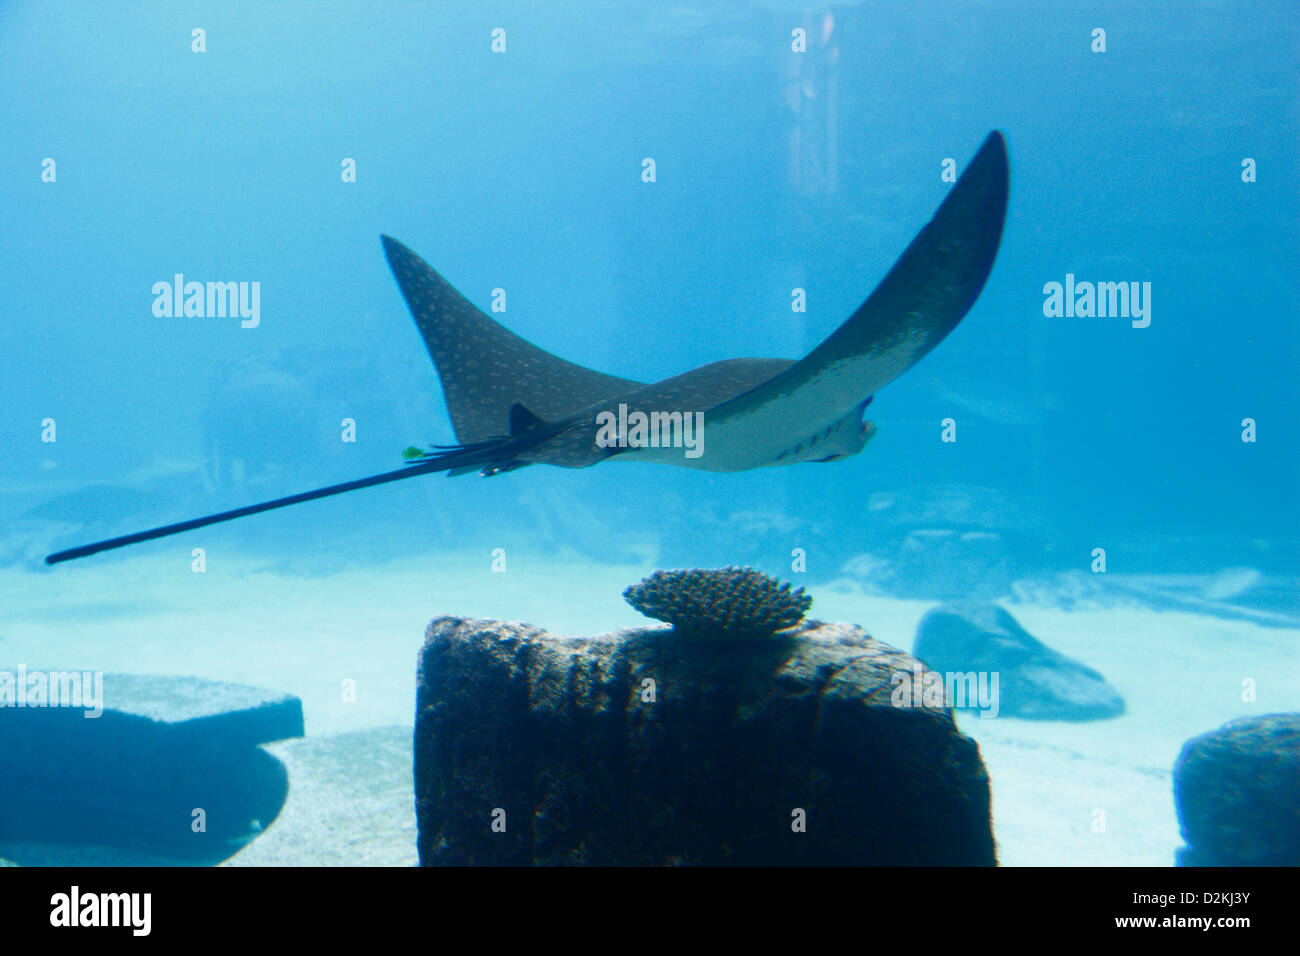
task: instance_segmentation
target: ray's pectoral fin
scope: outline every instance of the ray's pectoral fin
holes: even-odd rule
[[[764,383],[707,411],[706,427],[729,433],[742,450],[735,453],[726,470],[739,470],[771,464],[763,436],[817,430],[848,415],[856,405],[913,367],[951,332],[971,308],[989,276],[1000,242],[1007,208],[1009,177],[1005,139],[996,131],[989,135],[927,225],[920,231],[874,291],[847,321],[804,358]]]
[[[508,427],[513,406],[523,403],[535,416],[556,421],[589,404],[642,387],[641,383],[601,373],[560,358],[519,337],[481,311],[413,251],[392,237],[382,236],[385,255],[438,374],[457,439],[465,443],[477,443],[499,435]]]

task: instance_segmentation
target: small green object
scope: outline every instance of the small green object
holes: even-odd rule
[[[411,461],[425,457],[426,453],[425,451],[414,446],[409,446],[400,453],[405,461]]]

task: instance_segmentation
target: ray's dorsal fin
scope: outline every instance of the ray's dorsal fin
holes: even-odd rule
[[[530,411],[519,402],[511,406],[509,417],[509,436],[515,437],[536,427],[545,425],[544,420]]]
[[[458,441],[467,445],[511,432],[511,408],[523,404],[535,418],[554,421],[594,403],[640,387],[641,383],[600,373],[559,358],[512,333],[473,305],[423,260],[402,243],[382,235],[385,254],[440,377],[449,413]]]

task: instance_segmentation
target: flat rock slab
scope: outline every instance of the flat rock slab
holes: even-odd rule
[[[114,674],[104,676],[106,704],[119,712],[133,714],[163,725],[192,732],[219,734],[225,741],[255,744],[302,736],[304,730],[301,702],[297,697],[250,686],[188,677],[159,677]]]
[[[996,674],[996,701],[990,715],[1028,719],[1082,721],[1117,717],[1126,709],[1122,696],[1098,671],[1043,644],[1027,632],[1008,611],[995,604],[955,602],[932,609],[920,622],[912,652],[932,669],[945,675],[973,675],[991,689]],[[984,703],[966,701],[966,709],[985,708]]]
[[[28,841],[0,842],[0,866],[21,867],[99,867],[114,868],[207,866],[211,860],[198,860],[185,856],[165,856],[136,851],[125,847],[93,844]]]
[[[119,718],[138,718],[149,723],[149,732],[217,737],[228,745],[249,745],[302,736],[304,729],[301,702],[296,697],[246,685],[194,678],[129,674],[102,674],[102,711],[115,725]],[[13,668],[0,671],[0,726],[21,730],[23,719],[42,719],[42,714],[54,715],[54,719],[103,719],[83,716],[91,707],[91,687],[96,684],[94,672]],[[70,686],[66,678],[55,675],[78,675],[80,706],[18,706],[14,694],[29,702],[32,695],[30,687],[34,679],[48,687],[56,683]]]
[[[958,732],[950,711],[942,707],[894,705],[893,676],[918,673],[920,662],[853,627],[812,622],[762,640],[684,639],[667,628],[645,628],[592,638],[552,635],[525,624],[443,617],[430,623],[419,659],[415,740],[415,785],[421,864],[994,865],[987,775],[974,741]]]
[[[1187,846],[1177,854],[1180,866],[1300,866],[1300,713],[1278,713],[1238,719],[1186,742],[1174,766],[1174,790],[1181,830]]]
[[[230,854],[280,810],[286,785],[283,768],[257,745],[263,742],[301,735],[304,727],[299,699],[246,686],[182,677],[103,674],[102,689],[94,675],[81,674],[79,689],[68,671],[41,671],[16,668],[0,673],[0,758],[6,768],[5,786],[0,789],[0,842],[118,847],[148,856],[214,863]]]
[[[222,865],[232,866],[413,866],[416,862],[416,826],[412,779],[412,727],[404,726],[280,742],[266,747],[288,770],[289,788],[283,811],[263,833]]]

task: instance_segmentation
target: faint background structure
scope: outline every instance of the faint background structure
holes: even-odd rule
[[[800,23],[807,49],[803,54],[788,58],[783,68],[786,103],[790,113],[790,184],[799,196],[833,196],[837,190],[839,121],[838,110],[838,63],[840,52],[834,38],[835,22],[833,14],[829,9],[819,16],[804,16]]]

